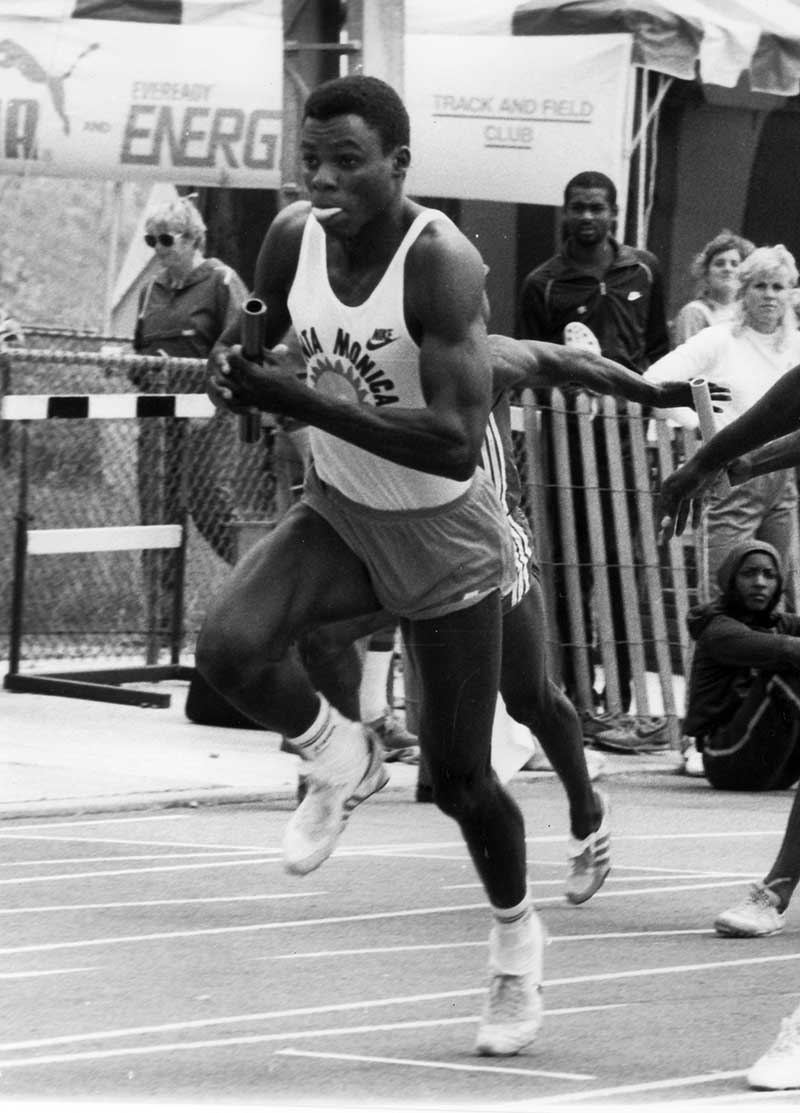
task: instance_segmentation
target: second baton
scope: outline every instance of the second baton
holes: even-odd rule
[[[250,361],[261,364],[263,360],[263,349],[266,319],[266,304],[258,298],[248,298],[242,307],[241,335],[242,355]],[[255,443],[261,438],[261,414],[256,410],[252,409],[239,415],[239,435],[242,442]]]

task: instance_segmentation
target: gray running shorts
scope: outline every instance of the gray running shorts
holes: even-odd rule
[[[376,509],[353,502],[319,479],[312,465],[306,475],[302,501],[322,516],[365,565],[381,606],[394,615],[409,619],[429,619],[470,607],[498,589],[503,596],[512,588],[515,577],[514,551],[505,512],[486,473],[478,467],[468,490],[456,500],[440,506],[415,510],[389,511]]]

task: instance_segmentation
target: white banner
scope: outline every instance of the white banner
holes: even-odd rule
[[[114,180],[151,179],[181,184],[278,189],[283,110],[283,43],[280,5],[251,4],[263,17],[255,24],[201,22],[173,24],[70,18],[50,20],[0,18],[0,172]]]
[[[412,167],[408,179],[408,192],[419,195],[561,206],[564,186],[572,175],[587,169],[599,170],[611,176],[623,198],[628,184],[625,148],[628,141],[631,37],[625,35],[534,37],[407,35],[405,42],[405,99],[411,118]]]

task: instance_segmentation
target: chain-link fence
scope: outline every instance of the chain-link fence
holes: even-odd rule
[[[59,419],[0,423],[0,499],[3,541],[0,545],[2,632],[6,654],[14,568],[15,522],[23,512],[31,529],[128,526],[140,523],[175,522],[186,526],[185,551],[66,553],[41,555],[26,561],[22,658],[27,665],[47,660],[135,657],[156,664],[175,644],[175,595],[180,592],[181,647],[191,652],[207,603],[236,557],[242,533],[250,521],[267,522],[275,517],[275,437],[270,428],[256,445],[239,441],[236,417],[220,413],[210,418]],[[129,341],[55,332],[41,337],[29,330],[25,337],[31,347],[43,339],[59,346],[29,362],[32,352],[9,354],[3,369],[5,393],[17,395],[80,395],[178,393],[201,387],[202,365],[189,372],[132,371],[122,365],[131,352]],[[184,559],[182,582],[177,579],[179,560]],[[144,366],[158,361],[139,359]]]
[[[60,419],[0,422],[0,569],[2,573],[0,636],[7,655],[15,563],[15,520],[24,517],[28,529],[47,529],[171,522],[185,526],[182,550],[42,554],[27,560],[21,650],[22,669],[40,668],[43,661],[131,659],[149,665],[191,654],[207,605],[243,546],[285,510],[301,482],[302,461],[284,456],[285,433],[269,428],[255,445],[239,440],[235,416],[219,414],[205,418]],[[665,711],[676,716],[673,677],[688,674],[691,652],[684,615],[704,591],[704,531],[659,543],[654,500],[661,478],[696,449],[697,435],[643,415],[640,406],[579,396],[569,401],[556,391],[523,395],[515,407],[515,447],[523,485],[523,503],[536,539],[548,612],[550,659],[579,707],[592,708],[600,674],[611,711],[625,707],[629,690],[640,713],[648,713],[649,673],[659,676]],[[159,361],[132,356],[128,341],[76,334],[28,334],[28,344],[47,342],[49,349],[8,354],[2,366],[4,392],[16,395],[172,394],[201,388],[202,368],[196,361]]]

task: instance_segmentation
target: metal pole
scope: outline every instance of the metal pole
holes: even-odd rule
[[[21,435],[18,504],[15,525],[14,561],[10,625],[9,674],[18,674],[20,666],[27,548],[27,535],[30,518],[28,507],[29,463],[29,443],[28,422],[22,422],[20,427]]]
[[[109,242],[108,247],[106,273],[106,283],[103,322],[103,336],[110,336],[112,332],[113,295],[118,269],[119,241],[121,218],[122,185],[120,181],[108,183],[108,194],[110,214]]]
[[[347,7],[347,31],[351,41],[361,40],[361,56],[350,56],[350,72],[360,72],[381,78],[394,87],[402,97],[404,90],[404,52],[405,10],[404,0],[349,0]]]
[[[645,207],[647,187],[647,109],[649,78],[649,70],[643,67],[640,72],[641,83],[640,88],[639,115],[641,139],[638,146],[638,173],[636,246],[640,248],[646,248],[647,231],[645,227]]]

